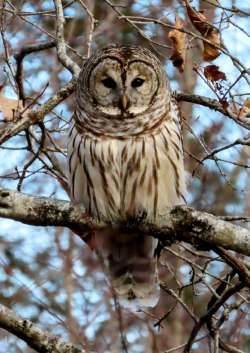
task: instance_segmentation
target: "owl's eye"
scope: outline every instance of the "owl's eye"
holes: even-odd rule
[[[101,81],[106,88],[110,88],[112,89],[116,88],[116,83],[112,78],[108,77],[106,78]]]
[[[132,84],[131,82],[132,87],[136,88],[142,86],[142,84],[143,84],[145,80],[141,78],[135,78],[132,82]]]

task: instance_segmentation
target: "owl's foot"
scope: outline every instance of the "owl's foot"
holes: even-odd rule
[[[123,228],[129,229],[133,228],[133,229],[142,224],[147,218],[147,212],[144,208],[140,208],[142,209],[137,210],[137,212],[133,215],[128,214],[126,220],[123,222],[122,227]]]

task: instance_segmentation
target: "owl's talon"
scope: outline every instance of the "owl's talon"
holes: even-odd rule
[[[133,228],[140,225],[142,223],[146,220],[147,216],[147,211],[144,209],[139,209],[135,216],[129,216],[127,217],[127,221],[125,223],[125,227],[128,228]]]

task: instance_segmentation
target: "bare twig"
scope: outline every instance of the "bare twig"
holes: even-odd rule
[[[170,289],[165,285],[162,282],[161,287],[161,288],[171,296],[177,300],[181,305],[184,309],[189,315],[196,324],[198,322],[198,318],[195,315],[187,305],[174,290]]]
[[[6,141],[20,132],[26,129],[30,126],[39,122],[42,121],[46,114],[48,114],[53,109],[61,102],[69,96],[74,91],[76,83],[76,79],[72,78],[72,79],[66,86],[62,88],[53,96],[46,102],[42,106],[35,110],[30,111],[27,115],[18,121],[14,126],[3,131],[0,135],[0,145]]]
[[[57,19],[56,23],[57,35],[57,53],[59,61],[61,62],[63,66],[67,68],[74,76],[78,76],[80,69],[78,65],[67,55],[66,51],[66,47],[64,37],[64,24],[65,18],[64,20],[63,8],[61,0],[54,0],[55,7],[56,9]]]
[[[194,327],[191,333],[187,344],[185,348],[184,353],[190,353],[191,349],[192,346],[196,337],[196,336],[201,328],[213,314],[215,314],[218,309],[226,302],[226,300],[239,291],[243,288],[244,288],[244,284],[240,282],[238,282],[238,283],[231,287],[221,295],[221,298],[214,303],[205,314],[205,315],[201,317],[199,321]]]
[[[216,253],[221,256],[221,257],[228,265],[232,267],[246,286],[250,288],[250,272],[246,265],[239,259],[234,256],[227,251],[226,251],[221,247],[217,247],[215,250]]]
[[[233,120],[238,124],[247,129],[250,130],[250,123],[240,121],[237,116],[232,113],[227,109],[227,110],[223,107],[221,103],[215,99],[213,99],[193,94],[176,93],[175,91],[174,96],[177,101],[183,101],[192,103],[204,106],[219,112]]]
[[[201,161],[201,163],[206,160],[209,159],[213,158],[215,155],[216,154],[217,154],[228,149],[237,145],[250,146],[250,137],[249,135],[244,138],[238,139],[237,139],[233,142],[225,146],[218,148],[214,150],[210,153],[205,156]]]
[[[97,22],[93,14],[90,10],[82,0],[78,0],[78,1],[84,9],[86,12],[89,18],[89,27],[87,31],[88,33],[87,38],[88,36],[87,45],[87,57],[90,57],[91,53],[91,46],[93,39],[93,34],[95,26],[95,25]]]

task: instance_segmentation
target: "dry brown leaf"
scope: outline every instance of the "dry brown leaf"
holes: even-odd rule
[[[202,35],[206,35],[209,28],[211,28],[211,26],[207,21],[206,16],[202,13],[198,11],[197,11],[191,6],[190,5],[188,0],[184,0],[186,7],[188,15],[193,25]]]
[[[220,99],[220,102],[222,106],[226,111],[229,106],[229,104],[226,98],[222,98],[224,99]]]
[[[203,56],[204,60],[209,61],[211,61],[217,58],[220,54],[220,50],[213,45],[220,46],[221,44],[220,35],[218,30],[211,25],[207,20],[206,16],[202,13],[198,11],[197,11],[192,7],[190,5],[188,0],[184,0],[185,2],[186,7],[188,15],[193,25],[202,35],[207,40],[211,42],[211,44],[207,43],[208,42],[203,41],[204,48],[203,52]]]
[[[225,80],[226,80],[226,76],[224,72],[220,71],[218,66],[216,65],[209,65],[204,68],[204,74],[207,79],[212,81]]]
[[[184,27],[184,23],[182,19],[178,16],[176,16],[175,25],[176,29],[171,30],[168,35],[168,38],[172,40],[173,44],[173,52],[170,58],[173,63],[174,66],[177,67],[180,72],[184,71],[185,58],[186,46],[185,47],[186,34],[178,30],[178,29],[182,29]]]
[[[250,116],[250,98],[247,98],[244,103],[242,108],[240,110],[239,115],[239,119],[246,118],[244,117]]]
[[[21,101],[20,100],[12,99],[2,96],[0,96],[0,112],[4,113],[3,114],[3,121],[8,122],[14,121],[18,118],[19,114],[20,111],[23,110],[23,105]],[[26,114],[28,113],[26,112],[25,112]]]
[[[204,48],[203,52],[203,56],[204,60],[209,61],[211,61],[217,58],[220,54],[220,53],[219,49],[212,45],[204,41],[203,42]],[[212,43],[218,46],[221,44],[219,32],[214,28],[207,34],[206,39],[210,41]]]

